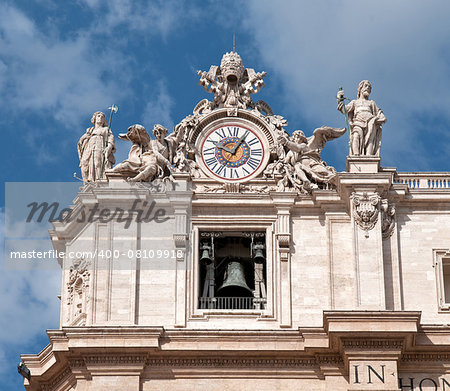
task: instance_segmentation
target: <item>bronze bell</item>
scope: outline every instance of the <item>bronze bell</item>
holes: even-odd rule
[[[264,262],[265,260],[264,252],[265,246],[263,243],[257,243],[253,245],[254,257],[253,257],[255,262],[260,263]]]
[[[212,256],[212,247],[207,242],[203,242],[203,243],[200,249],[201,251],[200,263],[201,262],[209,264],[213,261]]]
[[[217,291],[217,297],[253,297],[253,292],[248,286],[246,282],[245,277],[244,267],[241,262],[235,261],[230,261],[227,266],[224,277],[224,281],[221,287]]]

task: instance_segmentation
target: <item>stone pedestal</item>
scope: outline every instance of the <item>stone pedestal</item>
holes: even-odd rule
[[[350,173],[376,173],[380,171],[380,156],[347,156],[346,170]]]

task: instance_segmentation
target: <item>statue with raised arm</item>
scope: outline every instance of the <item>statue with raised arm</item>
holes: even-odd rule
[[[289,149],[283,160],[285,174],[284,185],[289,187],[289,185],[300,190],[309,190],[313,188],[318,188],[317,184],[329,183],[333,184],[336,177],[336,170],[328,165],[322,160],[320,155],[327,141],[341,136],[346,132],[345,128],[339,129],[324,126],[314,130],[313,135],[307,138],[301,130],[294,131],[290,140],[285,136],[280,136],[279,143]]]
[[[130,182],[135,182],[150,181],[154,179],[168,177],[171,173],[177,148],[183,138],[184,132],[182,127],[176,128],[175,132],[168,136],[168,130],[163,126],[158,124],[154,126],[153,130],[154,140],[151,139],[146,130],[142,125],[137,124],[129,127],[127,134],[120,134],[119,138],[123,140],[128,140],[133,143],[129,155],[128,159],[113,168],[111,172],[118,172],[130,174],[131,176],[126,179]]]
[[[84,183],[96,181],[104,177],[104,171],[112,167],[115,162],[114,154],[115,150],[115,144],[114,137],[107,124],[106,117],[103,112],[95,112],[90,120],[94,126],[88,128],[78,142],[78,152],[82,177]]]
[[[345,115],[348,115],[348,119],[350,127],[350,149],[349,154],[352,156],[379,156],[380,152],[382,129],[382,125],[386,122],[386,118],[381,110],[377,106],[375,102],[369,99],[372,86],[368,80],[364,80],[359,83],[357,94],[357,99],[352,101],[346,105],[344,103],[344,91],[340,90],[337,95],[338,104],[337,109]]]

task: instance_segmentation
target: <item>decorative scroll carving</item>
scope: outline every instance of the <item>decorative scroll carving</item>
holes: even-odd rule
[[[184,248],[188,239],[188,236],[185,234],[173,234],[173,237],[176,249],[177,248]]]
[[[68,308],[67,321],[74,325],[84,326],[86,323],[86,318],[87,306],[89,302],[89,297],[90,271],[88,270],[90,262],[82,258],[74,261],[69,270],[69,276],[67,284],[67,304]]]
[[[382,235],[383,239],[386,239],[393,235],[395,224],[395,206],[389,203],[387,199],[383,199],[381,203],[382,223]]]
[[[290,234],[277,234],[278,241],[279,247],[284,248],[289,248],[290,244]]]
[[[275,191],[277,187],[266,185],[259,186],[257,185],[245,185],[238,183],[223,183],[225,184],[211,185],[206,185],[200,186],[195,190],[198,192],[223,194],[224,193],[246,193],[263,194],[267,194],[271,191]]]
[[[381,197],[376,193],[369,194],[365,192],[362,194],[360,194],[353,192],[350,198],[353,204],[354,218],[356,222],[363,230],[368,231],[372,229],[376,224],[378,219],[379,209],[379,204]]]

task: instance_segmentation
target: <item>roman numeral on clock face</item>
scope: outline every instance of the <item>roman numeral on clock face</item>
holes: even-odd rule
[[[227,127],[227,130],[230,137],[238,137],[239,131],[239,127]]]
[[[225,166],[221,165],[219,165],[218,169],[214,172],[218,175],[222,175],[220,176],[226,177],[226,173],[227,171]]]
[[[215,156],[214,156],[207,159],[205,159],[205,162],[210,169],[210,170],[214,171],[215,168],[219,165],[218,161],[217,161]]]
[[[237,170],[232,168],[231,170],[230,168],[230,179],[239,179],[239,174]]]
[[[215,163],[217,163],[216,157],[214,156],[205,160],[205,163],[209,166]]]
[[[247,143],[250,147],[251,146],[259,142],[258,138],[255,137],[247,141]]]
[[[260,160],[258,160],[252,157],[250,157],[249,161],[248,159],[247,165],[251,167],[254,171],[257,168],[260,162]]]
[[[221,138],[225,138],[227,136],[225,132],[224,128],[219,128],[216,132]]]
[[[211,148],[207,148],[203,150],[203,154],[206,155],[214,155],[215,151],[215,147],[209,147]]]

